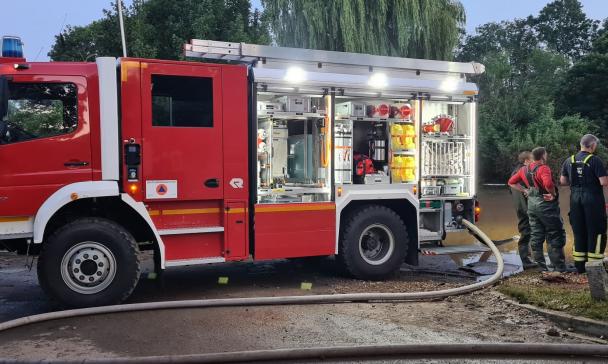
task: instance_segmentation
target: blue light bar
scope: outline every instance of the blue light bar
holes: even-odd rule
[[[1,52],[0,56],[2,57],[23,58],[23,43],[19,37],[9,36],[3,36],[2,39],[1,48]]]

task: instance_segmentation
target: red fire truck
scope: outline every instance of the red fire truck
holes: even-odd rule
[[[483,65],[198,40],[185,45],[185,55],[195,61],[187,62],[129,58],[99,58],[89,63],[31,62],[17,58],[0,58],[0,246],[38,257],[37,267],[40,285],[51,297],[68,306],[86,306],[118,303],[129,297],[140,276],[139,251],[152,250],[156,271],[188,265],[332,255],[352,276],[362,279],[384,279],[405,262],[416,265],[421,243],[440,243],[448,233],[462,231],[459,219],[476,220],[476,85],[467,81],[468,76],[483,73]]]

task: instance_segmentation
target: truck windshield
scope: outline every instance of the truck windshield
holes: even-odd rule
[[[5,115],[3,120],[1,140],[3,144],[12,143],[70,133],[76,129],[78,121],[76,85],[69,83],[9,83],[3,96],[7,99]]]

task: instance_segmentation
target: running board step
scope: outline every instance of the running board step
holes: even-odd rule
[[[195,234],[202,233],[209,233],[224,232],[224,227],[218,226],[211,226],[209,227],[194,227],[186,228],[164,229],[159,229],[158,231],[159,235],[163,236],[170,235]]]
[[[473,253],[486,252],[491,250],[487,246],[480,244],[475,243],[475,244],[460,245],[444,246],[421,246],[420,251],[422,255],[443,255],[465,253]]]
[[[485,245],[478,242],[473,243],[464,245],[450,245],[446,246],[426,245],[421,245],[419,250],[422,255],[444,255],[466,253],[481,253],[490,251],[490,248]],[[509,243],[519,238],[518,236],[514,236],[514,237],[506,239],[500,240],[495,240],[494,243],[498,246]]]
[[[222,263],[226,261],[224,257],[208,257],[206,258],[184,259],[166,261],[165,266],[169,268],[170,267],[186,266],[193,265],[211,264],[216,263]]]

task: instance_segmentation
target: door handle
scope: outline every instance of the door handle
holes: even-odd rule
[[[204,183],[205,186],[211,188],[215,188],[219,187],[219,179],[217,178],[213,178],[206,180]]]
[[[69,167],[84,167],[89,165],[89,162],[83,161],[69,161],[64,163],[64,166]]]

